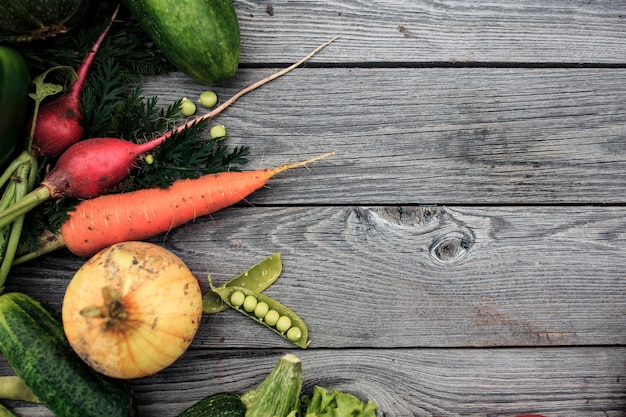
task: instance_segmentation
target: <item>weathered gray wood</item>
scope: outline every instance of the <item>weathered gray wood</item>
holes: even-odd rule
[[[154,376],[132,382],[142,416],[174,416],[205,395],[222,391],[245,391],[261,381],[281,354],[292,351],[304,360],[305,390],[316,384],[347,391],[378,402],[382,416],[501,416],[535,412],[552,417],[622,417],[626,415],[626,283],[625,279],[626,128],[626,46],[625,3],[617,1],[363,1],[274,1],[234,0],[242,31],[242,68],[234,79],[215,89],[224,100],[240,88],[296,60],[333,35],[343,35],[304,67],[242,98],[216,120],[227,127],[232,145],[251,145],[249,169],[267,167],[336,150],[336,155],[309,167],[281,174],[243,203],[152,239],[181,256],[202,280],[209,272],[217,282],[225,281],[276,250],[283,254],[284,273],[267,293],[295,309],[310,326],[311,346],[301,351],[232,310],[205,319],[189,351],[171,367]],[[26,291],[59,312],[66,284],[84,260],[60,251],[14,269],[6,290]],[[184,96],[195,97],[206,88],[177,73],[145,81],[145,95],[157,95],[164,106]],[[22,416],[51,416],[47,409],[12,402]],[[0,375],[11,372],[7,363],[0,359]]]
[[[176,252],[203,282],[209,273],[216,283],[224,282],[273,252],[282,252],[284,274],[267,292],[299,313],[308,322],[312,348],[340,348],[459,347],[623,344],[626,339],[626,283],[623,270],[626,222],[623,208],[573,207],[502,207],[419,207],[257,208],[243,207],[228,209],[176,230],[153,240]],[[290,347],[273,333],[231,310],[207,319],[197,338],[204,347]],[[64,287],[82,261],[78,258],[59,265],[61,254],[14,270],[8,289],[19,289],[49,301],[54,309],[60,309]]]
[[[494,62],[499,63],[622,63],[626,46],[625,4],[620,1],[549,1],[535,0],[513,1],[472,1],[352,0],[346,1],[236,0],[235,4],[241,25],[242,43],[241,59],[243,63],[289,62],[309,49],[314,42],[321,42],[337,34],[343,35],[342,45],[314,59],[315,63],[356,63],[363,65],[378,63]],[[270,5],[273,13],[267,13]]]
[[[540,413],[552,417],[586,416],[590,417],[623,416],[626,387],[626,372],[623,365],[626,348],[592,348],[478,349],[410,349],[306,350],[292,351],[303,360],[304,393],[309,393],[314,385],[342,390],[377,402],[381,416],[451,416],[513,416],[523,413]],[[285,350],[217,350],[204,348],[190,350],[175,364],[157,375],[132,382],[141,416],[175,417],[187,407],[205,396],[220,392],[242,392],[258,385]],[[51,417],[50,413],[42,407],[10,402],[23,417]],[[0,371],[9,371],[4,363],[0,362]]]
[[[410,416],[456,415],[477,416],[515,414],[521,412],[542,412],[549,416],[562,417],[576,415],[599,416],[623,416],[624,389],[626,385],[623,364],[624,349],[566,349],[446,350],[395,349],[391,350],[311,350],[294,352],[303,360],[304,391],[309,390],[315,385],[341,389],[361,397],[373,399],[379,404],[381,415]],[[234,353],[225,358],[213,358],[210,354],[194,354],[185,366],[159,376],[154,381],[177,394],[175,381],[176,375],[187,374],[187,381],[196,379],[191,385],[194,398],[200,398],[207,393],[207,385],[211,384],[212,390],[246,390],[259,382],[284,352],[243,352]],[[165,402],[166,408],[160,408],[161,399],[152,393],[146,399],[145,408],[151,416],[173,408]]]
[[[337,155],[311,166],[311,172],[282,174],[271,181],[271,192],[255,194],[250,200],[253,204],[485,204],[624,203],[626,195],[626,83],[626,70],[588,69],[464,69],[300,69],[242,98],[214,120],[227,126],[231,143],[249,145],[255,158],[248,168],[258,168],[306,158],[328,151],[336,151]],[[164,105],[184,96],[196,97],[205,89],[176,74],[146,81],[144,93],[148,96],[158,94]],[[271,73],[264,70],[246,70],[240,72],[230,87],[217,89],[223,101],[237,90]]]
[[[326,78],[327,70],[305,70],[307,83],[319,79],[310,93],[339,86],[338,108],[293,92],[303,81],[296,73],[243,100],[219,118],[229,127],[232,142],[252,145],[252,167],[271,165],[339,148],[339,155],[273,179],[269,188],[258,191],[248,202],[170,233],[163,244],[180,254],[201,277],[209,273],[224,281],[274,251],[284,252],[285,273],[270,293],[299,312],[311,326],[312,346],[303,354],[327,365],[310,371],[314,380],[336,382],[340,387],[378,400],[385,415],[482,415],[537,411],[552,416],[621,416],[626,403],[623,392],[624,296],[624,219],[622,206],[558,206],[562,202],[623,202],[623,156],[620,70],[502,71],[471,73],[456,69],[428,91],[432,107],[425,106],[415,92],[402,99],[398,73],[416,82],[424,71],[392,70],[332,70],[340,79]],[[290,345],[231,311],[207,319],[194,344],[188,360],[160,375],[136,383],[144,414],[173,415],[203,395],[197,386],[230,389],[252,384],[272,364],[267,352],[284,352]],[[82,261],[61,252],[16,269],[8,288],[28,291],[59,309],[65,284]],[[196,87],[172,76],[148,86],[166,100]],[[383,96],[383,88],[401,107],[430,116],[429,127],[391,111],[389,102],[380,101],[373,114],[367,106]],[[469,147],[458,134],[474,126],[497,128],[500,134],[472,140]],[[358,92],[377,91],[362,104],[347,81],[356,73],[367,83]],[[417,208],[423,194],[428,201],[452,203],[462,201],[494,205]],[[521,73],[527,77],[523,89],[507,93],[505,80],[518,79]],[[462,116],[455,106],[460,98],[479,109]],[[546,187],[538,190],[523,182],[527,175],[538,175]],[[214,353],[215,348],[238,348],[229,360]],[[565,90],[563,102],[543,92],[557,85],[551,94]],[[412,370],[398,379],[393,362]],[[49,415],[39,408],[28,408],[23,415]],[[420,143],[418,161],[405,151]],[[581,81],[594,85],[587,92],[574,88]],[[527,345],[529,350],[507,350],[510,345]],[[388,206],[359,206],[359,202],[384,203]],[[243,71],[251,79],[266,71]],[[476,84],[467,90],[458,76]],[[430,70],[429,80],[438,80],[437,71]],[[617,350],[601,348],[595,345],[617,345]],[[463,162],[467,175],[455,167]],[[253,372],[254,379],[238,379]]]

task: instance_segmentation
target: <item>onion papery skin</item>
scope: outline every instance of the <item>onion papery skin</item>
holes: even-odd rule
[[[63,303],[62,314],[63,326],[70,345],[83,360],[96,370],[110,377],[126,379],[142,377],[156,373],[175,362],[186,350],[192,341],[198,329],[202,314],[202,293],[198,280],[178,256],[160,246],[147,242],[123,242],[102,250],[87,261],[76,273],[67,288]],[[118,299],[111,302],[111,297]],[[106,305],[113,306],[107,310]]]

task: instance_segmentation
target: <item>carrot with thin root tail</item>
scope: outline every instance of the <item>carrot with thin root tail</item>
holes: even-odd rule
[[[258,189],[264,186],[269,179],[283,171],[304,166],[333,154],[332,152],[304,161],[259,170],[240,172],[222,172],[203,176],[199,178],[178,180],[167,188],[150,188],[127,193],[105,195],[81,202],[69,213],[70,217],[61,227],[61,235],[65,246],[73,253],[80,256],[88,257],[113,244],[126,241],[143,240],[168,231],[178,226],[232,205],[241,201]]]
[[[336,36],[316,48],[306,56],[290,66],[252,84],[241,90],[213,111],[194,118],[150,141],[139,144],[117,138],[95,138],[82,140],[69,147],[58,159],[55,166],[46,176],[38,187],[6,209],[0,212],[0,229],[32,210],[43,202],[52,198],[63,198],[68,197],[82,199],[93,198],[115,187],[129,175],[139,156],[156,148],[173,135],[202,121],[214,117],[231,105],[243,95],[281,76],[294,69],[339,37]]]

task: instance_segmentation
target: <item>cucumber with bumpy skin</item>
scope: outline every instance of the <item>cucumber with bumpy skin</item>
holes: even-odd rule
[[[238,19],[233,5],[232,0],[180,0],[174,1],[152,0],[123,0],[124,3],[145,31],[167,59],[179,70],[203,85],[215,85],[233,76],[238,68],[240,47],[240,36]]]
[[[244,417],[246,412],[246,408],[242,402],[239,395],[232,393],[218,393],[207,397],[199,401],[183,412],[179,417]]]
[[[15,292],[0,295],[0,350],[17,373],[42,403],[58,416],[67,417],[131,417],[136,415],[130,390],[124,382],[106,377],[96,372],[78,358],[67,341],[60,321],[56,318],[37,301],[24,294]]]

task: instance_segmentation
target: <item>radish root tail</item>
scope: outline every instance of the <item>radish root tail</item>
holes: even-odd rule
[[[237,100],[244,95],[268,83],[273,80],[282,76],[296,68],[308,60],[328,45],[341,37],[340,34],[321,44],[304,57],[290,66],[283,69],[242,89],[212,111],[191,119],[184,124],[165,134],[163,138],[164,140],[170,136],[179,133],[185,129],[190,127],[204,120],[213,118],[230,106]]]

